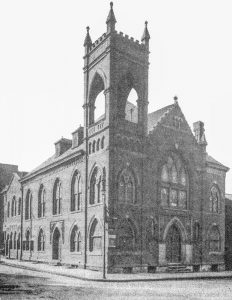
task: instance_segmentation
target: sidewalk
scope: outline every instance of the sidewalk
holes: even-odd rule
[[[66,266],[56,266],[50,265],[46,263],[40,263],[25,261],[19,261],[5,258],[1,258],[1,263],[9,266],[26,269],[33,271],[58,275],[89,281],[115,282],[125,282],[148,281],[154,281],[177,280],[192,280],[215,279],[226,279],[232,278],[232,271],[214,272],[178,273],[146,273],[124,274],[107,274],[105,279],[102,278],[102,273],[98,271],[87,270],[83,269],[73,268],[69,268]]]

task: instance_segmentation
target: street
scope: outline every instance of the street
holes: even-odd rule
[[[232,300],[232,284],[231,280],[207,280],[161,281],[121,283],[111,283],[84,281],[61,276],[33,271],[7,266],[0,264],[0,300],[7,299],[68,299],[72,300],[77,299],[149,299],[162,300],[166,299],[179,300],[189,299],[193,300],[202,299],[218,299],[222,300],[227,299]]]

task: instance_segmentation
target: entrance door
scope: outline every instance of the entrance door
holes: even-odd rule
[[[169,230],[166,241],[166,257],[168,262],[173,263],[179,263],[181,260],[181,237],[180,232],[177,226],[173,225]]]
[[[56,228],[53,234],[53,239],[52,248],[53,246],[52,251],[53,249],[52,255],[52,259],[57,260],[60,258],[60,233],[58,229],[59,228]]]

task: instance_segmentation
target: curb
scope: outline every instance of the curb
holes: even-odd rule
[[[220,275],[210,276],[206,275],[206,276],[202,275],[195,277],[194,276],[188,277],[175,277],[155,278],[144,278],[124,279],[112,279],[88,278],[74,275],[64,274],[59,272],[53,271],[39,270],[33,267],[21,266],[20,265],[3,262],[0,262],[3,264],[10,267],[29,270],[41,273],[45,273],[57,275],[75,279],[78,279],[83,281],[104,282],[112,282],[116,283],[131,282],[142,282],[163,281],[175,281],[180,280],[178,281],[195,280],[201,280],[230,279],[232,278],[232,274],[228,275],[224,275],[218,276]]]

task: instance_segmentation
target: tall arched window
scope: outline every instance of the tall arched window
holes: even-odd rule
[[[105,142],[105,137],[103,136],[101,140],[101,149],[105,148],[104,147],[104,142],[105,144],[104,140]]]
[[[119,118],[125,118],[128,122],[138,123],[138,119],[139,109],[138,104],[139,96],[135,88],[135,82],[134,78],[131,73],[128,72],[128,73],[123,76],[122,77],[119,82],[118,87],[118,100],[119,98],[118,105],[118,114]]]
[[[124,251],[133,250],[135,245],[135,233],[134,229],[130,220],[122,220],[120,223],[118,228],[117,229],[117,247],[122,251]]]
[[[98,139],[97,142],[96,150],[99,151],[100,149],[100,139]]]
[[[7,207],[7,216],[9,219],[10,215],[10,202],[8,202]]]
[[[56,179],[54,186],[53,193],[53,215],[56,215],[61,213],[61,182],[58,180],[60,179]]]
[[[72,230],[70,238],[70,251],[73,252],[80,252],[81,250],[81,235],[79,230],[78,232],[78,229],[77,225],[75,225]]]
[[[218,213],[220,208],[220,194],[219,189],[215,186],[214,185],[211,189],[210,194],[210,211],[213,212]]]
[[[32,214],[32,195],[30,191],[31,190],[28,190],[26,195],[25,204],[25,220],[27,220],[31,218]]]
[[[22,214],[21,213],[21,198],[19,198],[18,203],[18,215]]]
[[[38,199],[38,218],[44,217],[45,215],[45,203],[46,193],[44,188],[43,185],[41,185],[39,190]]]
[[[16,212],[17,208],[16,205],[16,197],[14,196],[12,200],[11,213],[12,218],[14,216],[16,216]]]
[[[45,249],[45,238],[44,233],[42,229],[40,229],[38,237],[38,251],[44,251]]]
[[[30,248],[30,233],[29,228],[26,232],[26,244],[25,242],[26,246],[25,249],[27,252]]]
[[[160,176],[160,198],[162,207],[167,207],[183,209],[187,209],[188,185],[188,177],[185,166],[178,156],[178,155],[172,153],[166,160],[161,169]]]
[[[219,230],[217,226],[213,226],[210,231],[209,234],[209,251],[212,252],[220,252],[221,248],[221,246],[220,235]]]
[[[89,242],[89,250],[90,252],[95,251],[100,251],[102,248],[102,232],[101,227],[97,219],[95,219],[92,224],[90,229]]]
[[[76,171],[73,176],[71,186],[71,211],[81,210],[82,191],[81,177],[79,173]]]
[[[10,236],[9,249],[13,249],[13,233],[11,232]]]
[[[102,78],[97,72],[94,76],[93,81],[92,79],[89,95],[89,125],[91,125],[99,121],[105,117],[105,102],[104,87],[104,83]]]
[[[22,248],[20,247],[21,243],[20,237],[21,237],[19,232],[17,240],[17,249],[18,249]]]
[[[18,249],[16,248],[17,246],[17,233],[15,231],[14,236],[14,249]]]
[[[135,180],[133,175],[130,171],[126,170],[125,170],[120,174],[118,184],[118,199],[120,202],[135,203],[136,201],[136,187]]]
[[[94,204],[102,202],[101,201],[101,193],[102,179],[101,174],[98,168],[96,167],[93,172],[90,181],[90,204]]]

